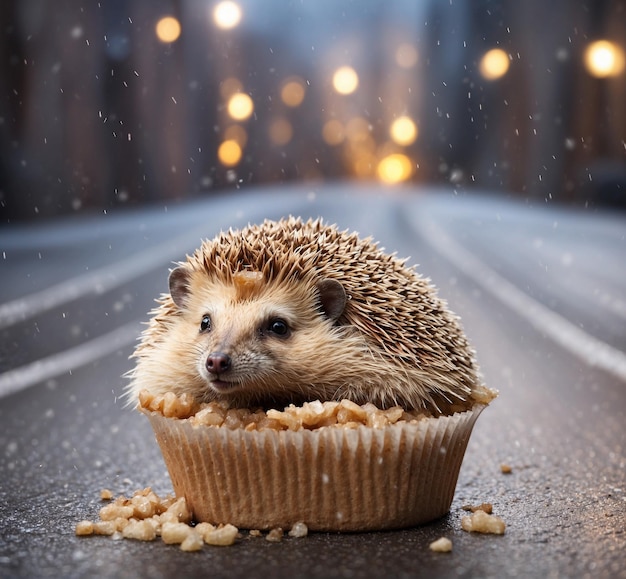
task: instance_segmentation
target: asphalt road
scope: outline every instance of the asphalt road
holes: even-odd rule
[[[0,227],[0,577],[161,577],[205,575],[239,577],[626,577],[626,233],[626,214],[562,208],[486,196],[455,195],[452,191],[398,190],[343,185],[257,190],[174,206],[98,215],[39,226]],[[221,229],[290,214],[324,219],[374,237],[388,250],[409,257],[421,273],[431,278],[461,319],[476,350],[486,383],[501,393],[478,420],[464,461],[450,515],[429,525],[400,531],[344,535],[320,533],[276,543],[244,536],[233,548],[206,548],[200,553],[183,553],[175,546],[98,537],[78,538],[73,533],[77,520],[97,517],[102,487],[127,495],[146,485],[165,495],[172,487],[147,420],[120,401],[135,339],[155,297],[166,288],[168,267]],[[471,535],[460,529],[461,505],[489,502],[508,525],[504,536]],[[429,551],[428,543],[444,534],[453,541],[453,553],[440,554]],[[512,474],[501,474],[502,463],[512,466]]]

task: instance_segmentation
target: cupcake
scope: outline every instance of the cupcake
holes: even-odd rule
[[[214,524],[229,523],[241,528],[255,529],[290,528],[297,522],[304,522],[311,531],[363,531],[404,528],[433,521],[449,511],[464,454],[476,419],[496,393],[485,389],[470,409],[445,416],[433,416],[423,412],[406,412],[399,407],[381,410],[371,404],[359,405],[346,399],[339,402],[312,402],[279,410],[230,409],[223,403],[196,404],[189,396],[170,394],[155,396],[144,390],[139,397],[140,407],[150,420],[171,478],[176,496],[184,496],[195,520]]]

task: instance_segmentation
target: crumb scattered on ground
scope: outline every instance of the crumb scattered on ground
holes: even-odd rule
[[[479,510],[483,511],[488,514],[492,514],[493,508],[491,503],[483,503],[477,506],[469,505],[463,505],[461,508],[466,511],[477,512],[475,511]]]
[[[184,497],[178,498],[169,495],[164,498],[159,497],[151,488],[136,490],[131,498],[121,496],[113,500],[113,493],[107,489],[100,491],[100,498],[108,503],[100,508],[98,521],[85,520],[78,522],[75,527],[75,535],[82,537],[97,535],[106,535],[116,539],[129,539],[145,541],[153,541],[160,537],[163,543],[177,545],[184,551],[197,551],[202,549],[204,544],[219,546],[233,545],[241,535],[238,528],[231,524],[218,525],[202,522],[194,525]],[[295,522],[287,535],[298,538],[308,536],[308,527],[303,521]],[[281,542],[285,533],[282,528],[274,528],[267,533],[266,538],[269,542]],[[249,536],[260,537],[264,534],[258,529],[249,530]]]
[[[100,521],[83,520],[76,524],[75,531],[76,536],[107,535],[114,537],[145,541],[152,541],[159,537],[167,544],[179,544],[181,549],[187,551],[197,551],[205,544],[226,546],[234,544],[238,535],[238,529],[230,524],[215,526],[204,522],[192,526],[191,515],[184,497],[178,498],[171,496],[161,498],[149,487],[135,492],[131,498],[121,496],[102,507],[99,512]],[[112,499],[112,493],[106,489],[99,493],[103,501]]]
[[[300,538],[308,536],[308,527],[304,522],[300,521],[294,524],[288,534],[291,537]]]
[[[475,532],[489,534],[496,534],[501,535],[505,533],[506,524],[500,517],[487,513],[480,509],[475,511],[470,515],[463,516],[461,519],[461,526],[463,530],[470,532]]]
[[[270,542],[278,542],[282,541],[284,533],[282,528],[278,527],[278,528],[271,529],[269,533],[266,536],[266,540]]]
[[[452,552],[452,541],[444,536],[429,544],[430,550],[437,552]]]

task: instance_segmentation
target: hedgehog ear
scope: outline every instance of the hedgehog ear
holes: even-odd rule
[[[169,277],[169,288],[172,299],[179,308],[183,309],[186,305],[187,298],[190,290],[190,276],[188,270],[182,266],[179,266],[171,271]]]
[[[317,282],[316,286],[319,293],[319,300],[323,311],[328,318],[334,321],[340,317],[344,310],[347,299],[345,291],[341,283],[336,280],[330,279],[324,279]]]

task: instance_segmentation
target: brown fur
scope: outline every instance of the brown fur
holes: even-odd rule
[[[383,253],[376,244],[322,223],[291,218],[225,233],[205,243],[170,274],[170,295],[163,295],[134,355],[138,363],[130,374],[129,397],[134,400],[143,388],[157,394],[168,391],[192,393],[200,402],[224,398],[236,405],[278,406],[292,402],[348,398],[360,403],[369,401],[383,407],[425,408],[434,412],[451,412],[454,404],[470,405],[473,391],[481,387],[473,355],[457,319],[437,296],[431,284],[394,256]],[[210,374],[206,368],[207,358],[214,351],[228,356],[231,363],[226,373]],[[272,320],[286,321],[289,333],[280,336],[272,331]],[[208,315],[212,324],[209,330],[201,331],[201,321]],[[216,377],[223,381],[217,388],[210,384]]]

